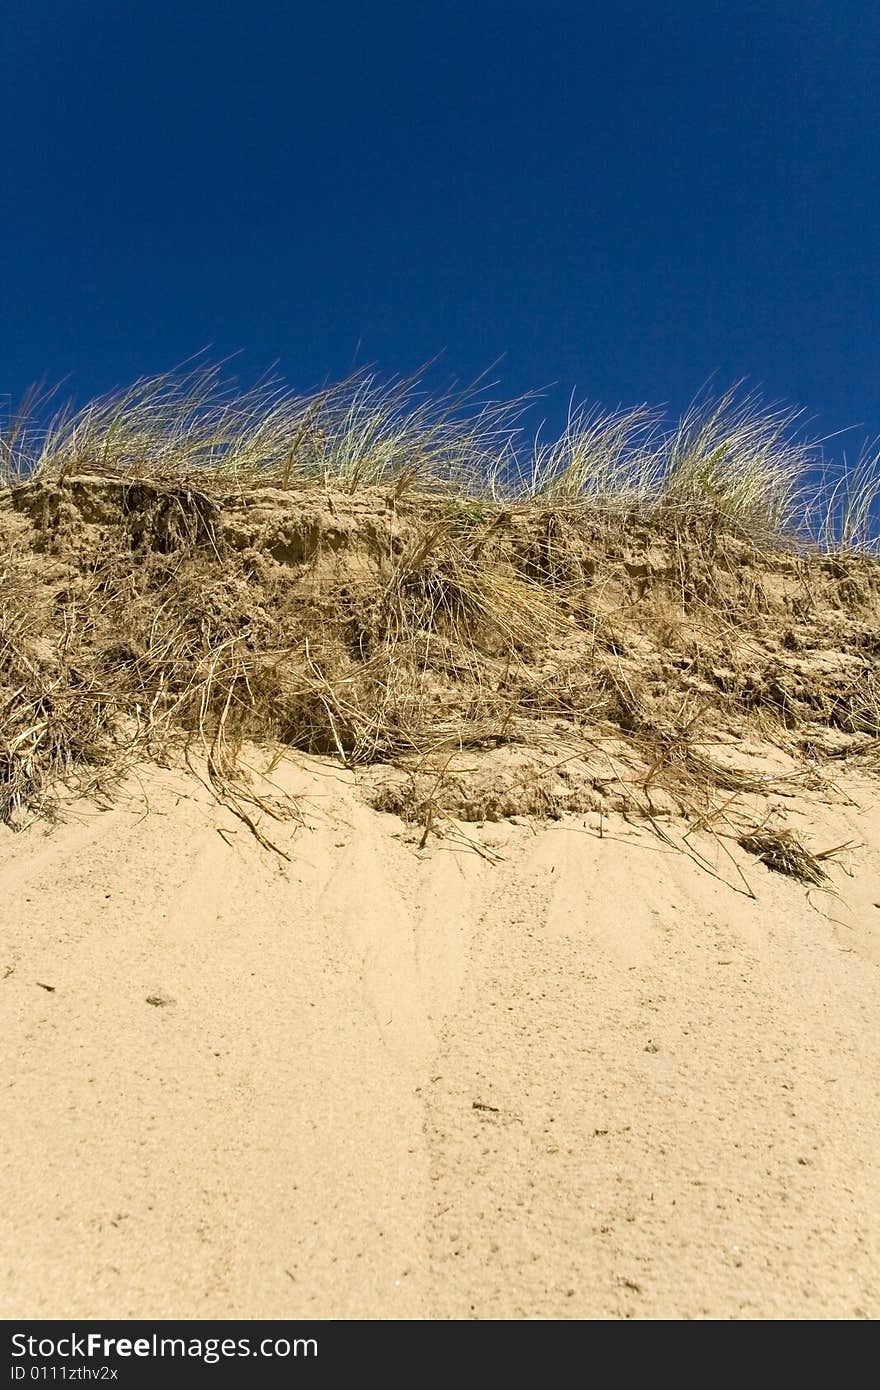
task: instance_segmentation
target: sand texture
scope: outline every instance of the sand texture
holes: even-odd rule
[[[880,1206],[877,1035],[880,950],[880,827],[875,783],[851,775],[829,796],[787,806],[814,849],[849,844],[829,865],[831,891],[810,888],[707,836],[701,862],[621,816],[567,815],[557,821],[464,825],[427,837],[370,805],[350,772],[301,755],[274,774],[301,807],[305,823],[275,830],[289,863],[259,845],[247,828],[190,775],[153,769],[129,777],[113,804],[73,803],[59,826],[0,831],[0,993],[5,1060],[2,1121],[2,1306],[4,1317],[639,1318],[853,1318],[880,1314]]]

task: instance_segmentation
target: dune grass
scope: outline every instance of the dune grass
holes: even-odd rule
[[[473,500],[652,511],[702,512],[762,538],[807,539],[830,551],[875,549],[880,533],[880,457],[871,449],[829,481],[820,448],[797,435],[799,413],[763,405],[759,397],[735,388],[715,398],[705,394],[671,427],[646,406],[609,411],[572,404],[563,433],[554,440],[524,437],[521,419],[528,400],[494,401],[479,387],[431,397],[417,378],[384,382],[368,371],[308,394],[295,393],[272,379],[238,392],[217,367],[201,366],[148,378],[75,409],[67,407],[42,420],[39,392],[30,393],[0,431],[0,482],[68,476],[77,472],[110,472],[129,479],[172,479],[205,487],[299,487],[314,483],[349,491],[385,485],[398,494],[406,490],[443,491]]]
[[[216,368],[197,368],[140,381],[130,388],[44,420],[34,397],[9,421],[0,441],[0,515],[28,520],[28,539],[0,553],[0,819],[17,826],[50,808],[59,783],[95,784],[137,760],[198,741],[214,784],[261,836],[240,754],[246,740],[258,739],[339,758],[351,767],[419,759],[432,781],[452,752],[568,736],[589,745],[603,729],[626,739],[641,768],[632,785],[668,790],[697,809],[697,792],[729,794],[732,775],[700,752],[706,712],[792,740],[798,721],[810,717],[875,743],[880,735],[871,633],[855,623],[839,680],[787,678],[774,665],[796,611],[813,612],[813,579],[776,603],[764,660],[734,654],[742,630],[758,634],[768,607],[760,566],[774,553],[855,558],[876,548],[877,457],[867,452],[849,475],[817,488],[820,452],[796,437],[797,417],[736,391],[698,402],[674,428],[645,407],[610,412],[573,406],[559,440],[527,439],[520,430],[525,401],[496,402],[479,389],[430,398],[416,379],[384,383],[367,372],[305,396],[268,381],[247,392],[233,391]],[[272,563],[257,532],[239,544],[223,531],[229,513],[256,496],[292,513],[318,508],[326,531],[346,507],[363,562],[355,581],[309,562]],[[630,557],[653,549],[665,554],[652,589],[649,563]],[[863,576],[845,579],[862,608]],[[72,507],[86,540],[68,529]]]

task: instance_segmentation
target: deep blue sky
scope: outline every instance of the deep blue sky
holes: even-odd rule
[[[385,0],[337,4],[226,0],[29,0],[6,9],[3,26],[0,392],[16,394],[43,374],[84,396],[177,363],[208,344],[216,357],[244,349],[239,370],[252,377],[274,362],[294,386],[306,388],[369,361],[386,373],[409,372],[441,350],[444,374],[470,379],[503,354],[497,374],[507,395],[555,381],[546,409],[558,419],[569,390],[609,406],[646,400],[678,411],[713,374],[721,387],[745,375],[772,396],[805,406],[818,433],[858,425],[832,452],[880,431],[878,248],[880,244],[880,5],[849,0],[672,0],[613,3]]]

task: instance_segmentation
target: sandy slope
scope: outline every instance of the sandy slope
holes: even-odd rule
[[[424,855],[398,821],[366,808],[346,775],[306,760],[283,774],[307,799],[309,828],[281,830],[292,863],[272,857],[194,781],[155,772],[114,810],[82,809],[55,831],[0,832],[0,996],[5,1057],[2,1122],[2,1312],[7,1316],[632,1317],[855,1317],[880,1315],[877,1017],[880,952],[880,830],[871,786],[852,784],[852,802],[804,808],[800,823],[818,848],[850,839],[862,845],[833,870],[842,899],[813,893],[736,853],[758,894],[755,902],[621,821],[599,838],[581,818],[546,827],[500,825],[470,832],[504,856],[496,865],[463,846],[432,842]]]

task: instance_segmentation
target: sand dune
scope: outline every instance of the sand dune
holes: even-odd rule
[[[852,778],[826,801],[788,809],[815,848],[852,843],[831,867],[834,896],[773,873],[737,848],[706,841],[721,878],[622,818],[583,818],[464,827],[467,842],[419,834],[367,805],[350,774],[302,756],[277,773],[303,806],[306,824],[278,829],[289,863],[269,852],[195,780],[173,771],[145,771],[108,810],[77,802],[59,826],[0,832],[1,993],[8,1080],[3,1095],[3,1312],[6,1317],[637,1318],[874,1317],[880,1313],[877,1039],[880,926],[880,833],[872,784]],[[756,893],[738,891],[737,861]]]

